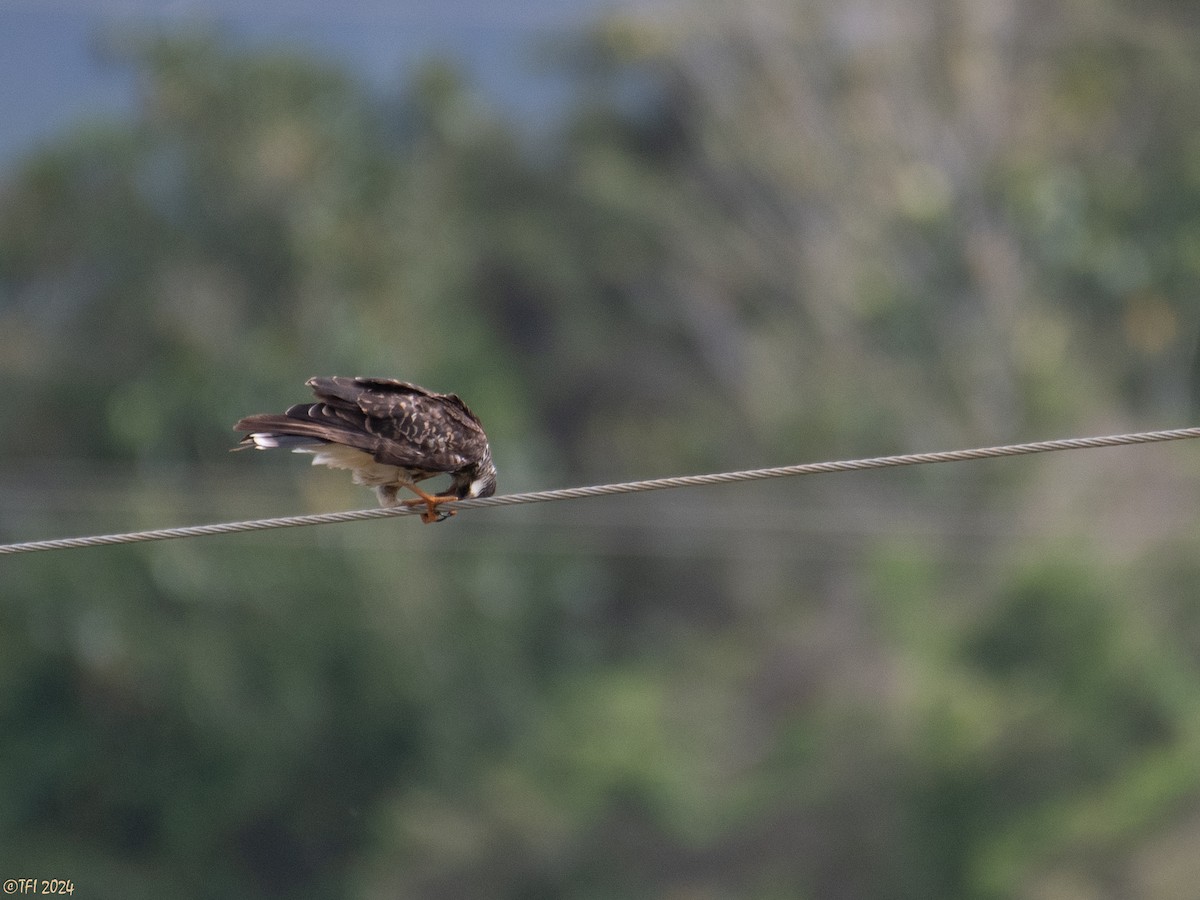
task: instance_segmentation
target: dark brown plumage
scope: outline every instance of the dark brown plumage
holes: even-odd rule
[[[406,505],[426,504],[423,522],[440,521],[436,506],[449,500],[490,496],[496,489],[496,473],[486,435],[478,419],[455,394],[437,394],[416,385],[391,379],[335,376],[310,378],[307,382],[318,402],[293,406],[282,414],[253,415],[236,422],[234,430],[249,432],[238,447],[283,448],[314,455],[313,463],[352,470],[354,482],[375,487],[381,507],[398,505],[397,492],[401,487],[415,492],[420,499],[402,501]],[[417,482],[443,474],[452,475],[448,492],[432,496],[416,486]]]

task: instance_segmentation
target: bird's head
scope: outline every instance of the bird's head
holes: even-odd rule
[[[497,473],[489,452],[479,462],[457,473],[451,486],[451,491],[460,499],[465,499],[491,496],[495,493]]]

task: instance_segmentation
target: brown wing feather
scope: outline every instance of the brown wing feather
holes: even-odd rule
[[[478,420],[458,397],[452,394],[437,394],[413,384],[392,379],[333,376],[309,379],[308,385],[322,403],[310,408],[310,416],[320,406],[322,419],[337,417],[377,438],[378,442],[373,452],[374,458],[382,463],[432,471],[455,472],[480,461],[487,451],[487,439]]]
[[[235,425],[235,430],[300,436],[354,447],[368,452],[380,463],[431,472],[457,472],[482,460],[488,453],[487,439],[477,418],[455,394],[437,394],[412,384],[391,379],[333,377],[314,377],[307,382],[319,402],[293,406],[282,415],[258,415],[244,418]]]
[[[452,393],[442,394],[436,393],[414,384],[393,379],[379,378],[333,376],[311,378],[306,383],[318,398],[326,403],[356,407],[368,416],[386,418],[394,416],[397,403],[403,404],[407,400],[417,403],[423,398],[444,403],[448,413],[464,427],[482,430],[480,421],[458,396]]]

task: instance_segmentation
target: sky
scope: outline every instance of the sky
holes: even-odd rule
[[[617,0],[309,0],[0,0],[0,170],[72,126],[129,114],[135,97],[132,74],[104,50],[116,36],[128,31],[172,31],[194,27],[215,28],[251,45],[300,48],[346,67],[371,84],[383,88],[398,83],[412,66],[432,56],[452,56],[477,76],[477,82],[500,103],[541,96],[529,54],[539,41],[567,33],[621,3]]]

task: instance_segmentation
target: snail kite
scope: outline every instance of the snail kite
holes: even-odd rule
[[[421,518],[426,524],[446,518],[435,509],[446,501],[493,495],[497,477],[487,438],[478,419],[455,394],[437,394],[416,385],[391,379],[335,376],[310,378],[307,382],[317,401],[293,406],[283,413],[246,416],[233,426],[236,431],[250,432],[238,448],[284,448],[314,455],[313,463],[352,471],[354,483],[374,486],[381,506],[426,505]],[[430,494],[417,487],[417,482],[447,473],[452,479],[446,493]],[[402,487],[414,492],[418,498],[399,501],[396,492]]]

